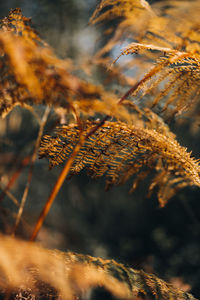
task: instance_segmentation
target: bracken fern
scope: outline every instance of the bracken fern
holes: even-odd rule
[[[154,275],[150,274],[127,267],[113,260],[105,260],[100,258],[69,252],[63,252],[55,250],[47,250],[31,243],[1,236],[0,253],[0,288],[4,290],[9,289],[15,293],[15,299],[36,299],[47,299],[58,298],[71,300],[75,297],[84,297],[87,291],[95,287],[104,287],[117,298],[128,299],[134,299],[138,296],[147,296],[156,297],[156,299],[174,300],[176,299],[183,300],[185,299],[196,300],[191,294],[185,293],[160,279]]]
[[[103,57],[117,45],[122,40],[134,41],[122,51],[120,56],[130,54],[140,54],[138,58],[134,55],[133,59],[125,65],[126,69],[132,67],[137,67],[147,73],[126,93],[126,97],[133,95],[135,100],[148,95],[152,98],[151,105],[154,106],[161,102],[161,111],[168,110],[168,115],[179,115],[190,109],[193,116],[198,112],[200,77],[200,29],[199,14],[200,6],[199,1],[164,1],[154,4],[151,9],[146,1],[112,1],[102,0],[91,18],[91,23],[99,23],[111,18],[116,19],[121,18],[119,22],[118,27],[113,29],[114,33],[103,48],[98,54],[98,57]],[[154,65],[152,68],[152,61],[154,61]]]
[[[91,24],[110,22],[106,32],[110,37],[104,46],[96,55],[92,61],[92,66],[96,64],[109,68],[108,72],[118,83],[118,94],[102,85],[78,77],[75,72],[76,68],[70,59],[63,60],[57,57],[47,43],[43,41],[31,26],[30,19],[23,16],[20,9],[11,10],[8,16],[2,20],[0,32],[0,114],[4,117],[17,105],[23,106],[33,111],[35,105],[41,104],[49,106],[58,113],[62,110],[68,123],[57,127],[54,135],[45,135],[40,146],[39,155],[48,159],[51,168],[66,161],[64,166],[35,226],[31,239],[34,240],[58,192],[67,176],[80,173],[85,168],[94,179],[105,175],[107,189],[113,185],[123,184],[133,177],[130,192],[136,189],[140,181],[148,179],[148,196],[156,189],[160,206],[164,206],[169,199],[180,189],[187,186],[200,186],[200,163],[183,147],[178,142],[168,126],[160,116],[145,106],[158,106],[169,115],[179,115],[188,110],[197,118],[195,110],[198,106],[200,86],[200,44],[199,1],[164,1],[150,6],[146,0],[101,0],[90,21]],[[63,253],[56,250],[45,250],[33,244],[1,236],[0,251],[0,292],[9,298],[11,292],[17,300],[26,297],[74,299],[76,297],[84,297],[84,293],[93,287],[102,286],[109,290],[115,297],[130,299],[149,296],[159,299],[195,299],[192,295],[180,291],[153,275],[129,268],[112,260],[105,260],[71,252]],[[132,55],[132,60],[117,66],[107,64],[112,60],[109,56],[113,50],[122,40],[131,42],[116,59],[114,63],[123,55]],[[123,72],[134,66],[138,72],[132,79]],[[39,131],[42,133],[49,111],[48,109]],[[184,29],[181,22],[184,16],[186,20]],[[128,92],[121,92],[126,87]],[[39,145],[40,134],[37,141]],[[122,81],[126,86],[121,86]]]
[[[185,148],[180,146],[176,140],[168,134],[162,134],[154,129],[147,129],[119,122],[105,122],[92,136],[88,138],[83,146],[77,155],[71,168],[71,173],[78,174],[82,169],[86,168],[92,177],[97,178],[106,174],[107,180],[107,188],[113,185],[125,183],[132,175],[137,175],[132,185],[131,192],[135,189],[139,181],[144,179],[150,171],[157,172],[149,188],[151,190],[158,185],[158,198],[161,206],[180,189],[188,185],[195,185],[200,186],[200,168],[198,160],[193,159]],[[40,149],[40,157],[47,157],[50,163],[50,167],[60,164],[69,157],[73,149],[79,140],[80,130],[75,123],[57,128],[55,137],[45,136]],[[87,122],[83,131],[83,135],[87,135],[88,131],[96,125],[92,122]]]

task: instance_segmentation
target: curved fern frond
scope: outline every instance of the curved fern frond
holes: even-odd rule
[[[152,28],[152,35],[153,37],[154,28],[157,28],[158,32],[165,37],[165,39],[169,41],[174,49],[177,49],[193,53],[200,53],[200,23],[199,19],[200,3],[198,0],[184,1],[185,0],[177,1],[168,0],[166,1],[162,1],[154,4],[152,7],[159,15],[159,16],[164,21],[159,24],[155,22],[154,26]]]
[[[177,50],[184,50],[188,52],[200,52],[200,29],[199,16],[200,4],[198,0],[186,1],[182,0],[178,1],[172,1],[168,0],[155,3],[150,6],[147,1],[139,0],[129,1],[131,0],[101,0],[91,18],[90,22],[94,24],[111,20],[116,19],[118,20],[117,29],[115,24],[112,28],[112,23],[110,24],[109,33],[112,32],[113,34],[102,52],[108,52],[121,40],[129,39],[141,43],[150,43],[160,47],[168,47]]]
[[[160,104],[162,112],[166,110],[169,116],[175,115],[179,115],[188,110],[194,112],[199,103],[200,81],[200,28],[199,15],[200,5],[199,1],[163,1],[155,4],[150,7],[146,1],[114,1],[102,0],[91,19],[92,24],[115,18],[119,19],[118,20],[117,30],[115,25],[113,35],[99,52],[97,56],[103,57],[117,45],[121,40],[132,41],[115,61],[122,55],[133,54],[132,60],[126,65],[121,64],[121,71],[129,69],[134,66],[137,71],[133,73],[137,81],[129,91],[124,95],[127,96],[133,94],[141,98],[146,95],[150,96],[152,105]],[[153,60],[156,65],[150,69]]]
[[[31,23],[31,18],[28,18],[22,15],[22,12],[20,8],[15,8],[17,9],[12,9],[9,13],[7,17],[3,18],[0,22],[0,26],[3,31],[6,32],[11,32],[19,36],[19,35],[23,36],[23,38],[27,40],[31,43],[37,44],[38,43],[44,43],[41,39],[39,35],[36,30],[32,28]]]
[[[117,106],[118,98],[112,93],[105,91],[104,87],[96,85],[80,79],[76,76],[72,74],[73,68],[71,60],[64,60],[57,58],[50,47],[40,39],[36,33],[27,23],[29,20],[22,15],[20,9],[16,9],[11,11],[8,17],[3,19],[1,23],[0,38],[0,50],[1,54],[0,59],[1,66],[0,73],[0,115],[5,115],[16,105],[21,105],[26,106],[30,104],[39,104],[43,103],[65,109],[65,111],[76,112],[76,116],[82,114],[92,116],[98,113],[103,114],[107,114],[125,120],[129,119],[128,111],[125,108]]]
[[[78,153],[71,169],[71,174],[78,174],[82,169],[86,168],[90,176],[97,178],[105,174],[107,179],[106,184],[107,188],[113,185],[124,184],[131,176],[135,175],[131,191],[135,189],[139,181],[144,179],[151,170],[154,177],[150,186],[150,192],[156,185],[158,188],[158,197],[161,207],[165,204],[168,199],[172,197],[175,192],[184,186],[193,185],[200,186],[200,166],[198,160],[191,157],[191,153],[188,153],[185,148],[180,146],[173,136],[169,134],[164,134],[152,129],[133,126],[120,122],[105,122],[96,132],[87,139],[84,145]],[[42,142],[40,150],[40,157],[48,157],[51,168],[58,165],[70,156],[73,149],[79,140],[80,130],[75,123],[57,128],[55,137],[45,136]],[[86,135],[94,127],[95,123],[88,121],[83,129],[83,134]],[[163,188],[167,186],[167,189]]]
[[[104,47],[98,52],[97,56],[102,56],[110,51],[121,39],[125,40],[126,39],[133,39],[133,32],[139,37],[143,36],[144,30],[143,30],[149,23],[151,19],[155,15],[153,11],[147,1],[139,0],[132,0],[134,1],[126,0],[102,0],[94,12],[90,19],[90,23],[93,24],[117,19],[119,20],[119,24],[116,31],[116,26],[111,26],[106,30],[105,34],[109,34],[111,37]]]
[[[71,252],[62,252],[55,250],[50,250],[44,249],[33,243],[18,240],[8,237],[1,236],[0,251],[0,292],[4,295],[8,291],[13,293],[18,299],[20,294],[28,296],[25,298],[48,299],[67,299],[71,300],[75,298],[82,297],[89,290],[96,287],[103,287],[116,297],[123,299],[135,299],[138,295],[148,299],[149,296],[155,299],[173,300],[177,299],[182,300],[196,300],[191,294],[182,291],[152,274],[148,274],[142,271],[127,267],[113,260],[107,260],[86,255],[78,254]]]
[[[150,70],[150,71],[146,73],[142,79],[138,82],[127,92],[126,96],[132,95],[141,98],[149,94],[152,101],[152,107],[160,103],[162,112],[168,109],[168,115],[178,115],[191,108],[198,105],[198,102],[200,98],[200,54],[194,54],[178,51],[168,48],[156,47],[152,45],[144,45],[135,43],[130,45],[123,51],[121,55],[134,53],[143,50],[154,50],[165,53]]]

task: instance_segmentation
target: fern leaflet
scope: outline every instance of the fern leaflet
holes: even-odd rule
[[[108,189],[112,185],[124,184],[131,176],[138,174],[132,185],[131,192],[137,187],[138,179],[144,179],[151,170],[157,174],[152,181],[149,188],[150,192],[156,185],[158,188],[158,198],[161,206],[181,188],[188,185],[195,185],[200,186],[200,176],[199,178],[200,167],[197,159],[192,158],[190,153],[187,152],[185,148],[181,147],[172,135],[165,135],[155,130],[138,127],[120,122],[105,122],[105,124],[96,131],[93,135],[88,138],[78,154],[71,169],[71,174],[78,174],[82,169],[86,168],[90,176],[97,178],[106,174],[107,181],[106,185]],[[73,149],[78,142],[80,133],[80,129],[75,123],[57,128],[56,137],[45,136],[41,145],[40,152],[40,157],[48,157],[51,167],[58,165],[68,158]],[[95,123],[88,121],[82,130],[84,135],[94,127]]]

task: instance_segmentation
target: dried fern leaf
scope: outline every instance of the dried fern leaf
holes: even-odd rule
[[[200,54],[193,54],[185,52],[175,51],[167,48],[165,53],[169,52],[165,57],[161,57],[151,69],[150,71],[145,74],[143,78],[132,87],[126,95],[126,96],[133,95],[137,96],[141,92],[143,97],[151,94],[151,98],[153,98],[152,105],[153,107],[161,102],[162,112],[169,108],[172,114],[176,115],[180,114],[186,110],[191,108],[192,105],[198,105],[200,85]],[[149,45],[142,45],[135,43],[128,46],[122,53],[122,55],[145,49],[152,50],[162,51],[166,48],[156,47]],[[193,101],[194,97],[196,101]]]
[[[128,111],[124,108],[116,105],[118,99],[114,94],[106,92],[104,87],[95,85],[80,79],[74,75],[72,75],[73,67],[70,60],[64,60],[57,58],[50,47],[40,39],[36,32],[28,25],[29,19],[25,18],[19,8],[11,11],[8,17],[3,19],[1,23],[0,38],[0,62],[1,66],[0,75],[0,115],[5,115],[16,105],[21,105],[23,106],[43,103],[51,105],[55,107],[61,107],[67,111],[76,112],[76,115],[83,114],[89,116],[99,113],[106,114],[125,120],[129,119]]]
[[[99,4],[91,17],[90,21],[91,23],[95,23],[103,21],[107,19],[109,19],[123,16],[127,17],[129,14],[131,10],[133,14],[139,13],[138,14],[142,11],[145,10],[152,12],[151,8],[147,1],[143,0],[132,0],[134,1],[126,0],[102,0]],[[101,14],[102,10],[103,10],[107,7],[112,7],[112,9],[109,9]]]
[[[32,243],[18,240],[8,237],[1,236],[0,251],[0,289],[2,294],[6,294],[7,291],[12,292],[19,298],[19,295],[27,294],[31,297],[38,299],[53,299],[74,299],[74,297],[84,296],[87,291],[98,286],[103,287],[116,297],[124,299],[132,299],[138,296],[150,296],[154,299],[179,300],[188,299],[195,300],[195,298],[190,294],[177,289],[152,274],[126,267],[123,265],[112,260],[106,260],[90,256],[68,252],[64,253],[56,250],[47,250]]]
[[[131,121],[134,126],[146,129],[152,129],[168,137],[168,136],[174,139],[176,138],[175,134],[171,131],[170,130],[169,126],[164,122],[165,121],[150,109],[146,107],[142,109],[134,103],[133,102],[128,100],[124,100],[123,102],[123,106],[127,107],[129,110],[131,117]]]
[[[120,21],[117,32],[114,36],[105,47],[103,51],[104,53],[110,50],[115,44],[122,36],[126,32],[125,38],[129,38],[129,33],[133,30],[138,32],[144,28],[144,24],[148,23],[150,18],[155,15],[147,1],[141,0],[132,0],[134,1],[126,0],[102,0],[94,12],[90,20],[90,24],[95,24],[101,22],[109,21],[113,19],[120,18]],[[115,32],[116,26],[114,28],[110,28],[109,32]]]
[[[166,129],[163,134],[156,130],[133,126],[120,122],[106,122],[103,126],[96,131],[93,135],[88,138],[78,154],[71,169],[71,174],[78,174],[84,167],[93,178],[97,178],[106,175],[107,181],[107,188],[113,185],[124,184],[131,176],[135,175],[136,180],[140,173],[147,174],[149,169],[157,174],[161,174],[166,176],[155,176],[152,182],[151,188],[157,186],[160,205],[163,206],[166,202],[183,184],[200,186],[200,168],[198,160],[191,157],[191,153],[188,153],[184,147],[181,147],[172,134],[168,134]],[[78,142],[80,134],[80,130],[76,124],[72,124],[57,128],[55,137],[45,136],[40,147],[40,157],[45,157],[49,159],[50,167],[58,165],[69,157],[73,149]],[[84,135],[94,127],[96,123],[92,122],[87,122],[84,129]],[[162,185],[168,185],[168,191],[162,189]]]
[[[17,9],[11,9],[7,17],[3,18],[0,23],[0,25],[1,29],[5,32],[11,32],[17,35],[22,35],[24,39],[28,40],[29,42],[37,44],[40,43],[44,43],[39,36],[39,35],[36,30],[32,28],[31,19],[26,17],[22,15],[22,12],[20,8],[15,8]]]
[[[187,110],[194,111],[198,105],[199,99],[200,73],[200,26],[199,17],[200,5],[199,1],[165,1],[154,4],[151,9],[147,2],[139,1],[114,1],[102,0],[96,10],[92,17],[91,22],[96,23],[116,18],[119,20],[117,28],[115,23],[114,34],[103,48],[98,53],[98,59],[110,51],[124,39],[134,40],[121,53],[115,61],[122,55],[133,54],[132,62],[131,63],[121,67],[121,73],[129,68],[133,63],[136,69],[136,74],[143,73],[142,78],[134,84],[126,96],[133,94],[140,98],[148,95],[152,100],[152,106],[160,104],[162,112],[166,110],[168,115],[179,115]],[[152,60],[156,63],[148,72],[150,61],[152,65]],[[139,53],[139,57],[134,56]]]
[[[195,53],[200,51],[200,28],[199,15],[200,5],[198,0],[188,1],[160,1],[150,6],[147,1],[113,0],[114,1],[102,0],[91,17],[91,24],[108,21],[114,19],[118,19],[117,29],[115,24],[114,28],[109,28],[114,34],[105,46],[104,50],[101,53],[110,51],[120,40],[130,39],[139,43],[154,44],[155,47],[168,47],[170,48],[184,50]]]
[[[200,23],[199,19],[200,3],[198,0],[187,1],[181,0],[183,1],[173,1],[169,0],[165,1],[153,5],[153,9],[157,12],[161,12],[165,19],[165,24],[163,24],[162,33],[167,34],[168,39],[173,40],[174,45],[174,49],[183,49],[189,52],[196,53],[200,53]]]

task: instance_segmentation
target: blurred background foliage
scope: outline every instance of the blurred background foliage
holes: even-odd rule
[[[48,247],[74,251],[106,258],[113,258],[135,268],[140,268],[157,275],[181,288],[192,292],[196,297],[200,297],[200,191],[195,188],[187,188],[178,193],[164,208],[160,209],[155,194],[148,200],[145,194],[145,183],[144,181],[133,195],[128,194],[130,182],[123,186],[114,188],[108,192],[104,192],[104,179],[94,181],[84,173],[65,182],[39,234],[38,239],[42,244]],[[92,0],[9,0],[0,2],[0,14],[1,18],[7,15],[11,8],[21,7],[24,15],[32,18],[33,24],[43,39],[49,43],[60,57],[70,57],[78,64],[88,57],[95,53],[102,40],[101,27],[88,26],[88,21],[98,1]],[[27,181],[28,165],[21,166],[24,157],[29,156],[33,149],[38,130],[38,122],[30,112],[21,108],[16,108],[4,119],[0,119],[0,186],[2,190],[6,185],[14,172],[21,168],[21,172],[9,194],[4,197],[0,197],[0,231],[9,234],[14,226],[16,215],[18,209],[14,203],[13,196],[20,202]],[[43,206],[63,166],[48,171],[48,162],[44,160],[37,160],[34,166],[33,176],[21,223],[17,232],[17,236],[28,238]],[[199,128],[192,130],[189,122],[177,125],[170,123],[171,128],[177,135],[178,141],[198,158],[200,152],[199,135]],[[58,121],[54,115],[51,115],[45,132]],[[35,109],[41,116],[45,108],[41,106]]]

